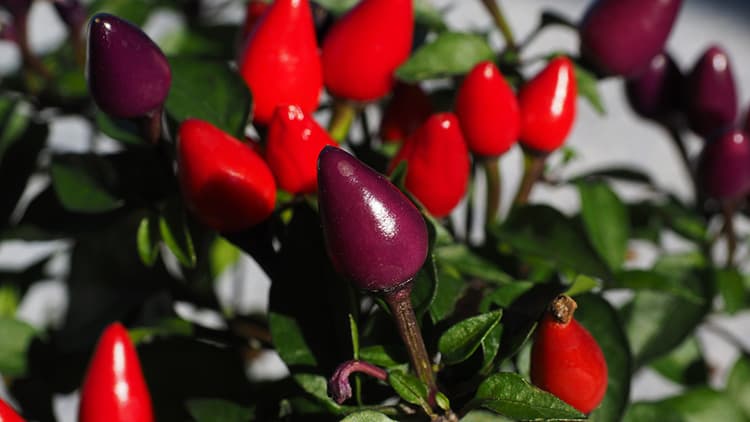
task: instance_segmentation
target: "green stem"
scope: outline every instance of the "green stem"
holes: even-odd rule
[[[698,187],[696,176],[693,171],[691,163],[682,135],[679,130],[672,125],[668,124],[664,126],[669,134],[670,138],[677,149],[687,172],[690,178],[691,183],[691,187],[695,202],[698,203],[700,193]]]
[[[501,175],[499,165],[499,160],[496,156],[491,158],[488,158],[483,161],[483,166],[485,174],[487,189],[487,194],[485,220],[485,227],[488,227],[493,224],[496,220],[500,209],[501,203],[502,186],[501,185]]]
[[[724,220],[723,231],[727,240],[727,249],[726,268],[732,268],[734,264],[734,258],[737,246],[737,237],[734,225],[735,201],[727,201],[722,204],[722,212]]]
[[[488,10],[506,42],[507,49],[517,52],[518,48],[513,32],[508,22],[500,5],[497,0],[482,0],[483,6]]]
[[[523,205],[527,203],[533,187],[543,173],[548,155],[547,153],[535,153],[524,151],[524,173],[522,181],[514,201],[514,206]]]
[[[341,144],[346,138],[349,132],[351,126],[357,113],[357,109],[352,103],[337,99],[334,105],[333,113],[329,125],[329,132],[332,138]]]
[[[395,291],[387,292],[383,296],[391,311],[395,320],[399,333],[400,334],[409,354],[411,363],[420,380],[424,382],[429,388],[431,398],[438,391],[432,367],[431,361],[427,352],[416,317],[411,302],[411,296],[412,284],[411,282]]]

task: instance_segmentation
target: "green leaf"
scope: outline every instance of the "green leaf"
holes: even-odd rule
[[[123,206],[124,200],[118,197],[113,191],[118,177],[114,168],[110,163],[93,154],[66,154],[53,157],[50,172],[54,189],[63,206],[70,211],[85,213],[100,213],[114,210]]]
[[[501,308],[509,307],[514,301],[530,289],[534,287],[535,283],[527,281],[516,281],[516,282],[498,287],[491,293],[483,298],[480,304],[480,312],[488,312],[493,304]]]
[[[430,252],[422,268],[417,274],[414,279],[411,298],[415,314],[420,317],[430,309],[438,293],[440,282],[434,257]]]
[[[378,366],[389,368],[393,368],[402,365],[409,360],[408,358],[403,350],[399,350],[395,345],[390,347],[383,345],[374,345],[372,346],[364,347],[360,349],[360,359]]]
[[[141,137],[138,126],[134,121],[126,119],[118,119],[110,116],[102,111],[97,109],[95,119],[96,125],[101,132],[115,140],[127,145],[146,145],[145,140]]]
[[[502,309],[491,312],[466,319],[450,327],[440,338],[438,344],[438,348],[442,356],[443,361],[449,365],[459,363],[469,358],[480,346],[482,342],[499,323],[502,316]]]
[[[527,257],[543,259],[561,270],[570,270],[592,276],[607,279],[611,278],[611,273],[606,265],[591,247],[587,239],[575,222],[568,218],[552,207],[541,205],[532,205],[517,208],[511,213],[503,224],[492,228],[493,233],[500,242],[498,246],[501,252],[515,253],[523,257]]]
[[[135,344],[152,341],[155,337],[170,336],[189,336],[193,335],[193,327],[191,323],[185,320],[175,317],[173,318],[167,318],[159,321],[157,325],[145,327],[139,327],[129,330],[129,336],[132,342]]]
[[[476,64],[482,61],[495,59],[495,54],[485,38],[475,34],[452,32],[443,32],[432,42],[420,48],[403,64],[396,71],[396,76],[400,79],[407,82],[414,82],[464,74],[469,72]]]
[[[363,410],[365,411],[356,412],[348,415],[348,416],[341,420],[341,422],[397,422],[382,413],[371,410]]]
[[[693,385],[706,384],[709,369],[702,355],[697,341],[695,337],[689,337],[668,354],[658,359],[651,363],[651,367],[663,376],[681,385]]]
[[[288,316],[272,312],[269,315],[269,323],[274,345],[281,358],[287,366],[302,365],[316,366],[317,364],[315,357],[307,344],[296,320]]]
[[[580,275],[576,275],[573,281],[568,289],[565,293],[569,296],[574,296],[582,294],[590,291],[598,287],[600,283],[597,280],[587,276],[579,274]]]
[[[20,301],[20,290],[18,286],[9,283],[7,284],[0,285],[0,318],[11,318],[15,317]],[[5,278],[1,275],[0,273],[0,278]],[[3,281],[7,281],[7,279]]]
[[[460,422],[512,422],[512,420],[496,414],[490,412],[479,410],[473,410],[460,419]]]
[[[25,322],[11,318],[0,318],[0,338],[3,339],[0,343],[0,371],[4,376],[15,377],[19,377],[26,374],[28,367],[28,355],[27,351],[30,344],[37,333],[35,328]]]
[[[724,311],[731,315],[743,309],[746,304],[746,295],[742,275],[735,269],[716,269],[714,272],[715,281],[724,303]]]
[[[95,13],[105,12],[115,15],[132,23],[138,27],[144,24],[152,9],[154,7],[153,0],[95,0],[87,9]]]
[[[315,398],[320,403],[324,405],[330,413],[339,414],[345,411],[347,407],[339,405],[328,396],[327,388],[328,388],[327,380],[323,376],[311,374],[300,373],[293,375],[294,381],[306,392]]]
[[[582,181],[602,178],[634,183],[639,183],[653,186],[655,184],[652,178],[643,170],[630,167],[607,167],[607,168],[591,171],[572,177],[569,182],[574,184]]]
[[[598,88],[598,81],[594,74],[584,68],[576,63],[574,67],[576,81],[578,94],[587,100],[589,103],[599,115],[605,115],[606,113]]]
[[[236,138],[243,139],[246,124],[250,114],[252,99],[244,80],[225,63],[204,60],[173,58],[170,62],[172,73],[172,85],[166,103],[166,109],[167,113],[173,121],[178,123],[188,118],[196,118],[207,121]]]
[[[647,403],[637,403],[630,407],[622,422],[662,421],[671,422],[747,422],[747,418],[742,412],[737,403],[732,400],[728,395],[703,386],[686,392],[683,394],[660,401]]]
[[[217,236],[212,243],[209,252],[210,266],[211,276],[215,279],[220,276],[223,272],[236,263],[237,263],[241,256],[242,252],[234,245],[221,236]]]
[[[137,234],[137,244],[138,252],[142,262],[149,267],[153,266],[159,254],[159,245],[158,224],[157,219],[152,216],[148,216],[143,218],[139,224]]]
[[[191,399],[186,402],[186,406],[190,415],[194,418],[196,422],[246,422],[254,420],[255,414],[254,410],[229,401],[218,399]]]
[[[606,422],[619,420],[626,408],[629,401],[631,376],[633,369],[632,359],[629,350],[629,345],[621,324],[619,316],[609,303],[600,296],[592,294],[587,294],[576,297],[578,305],[575,317],[593,336],[601,348],[606,360],[608,371],[608,380],[606,393],[602,402],[589,416],[589,421],[595,422],[599,421]]]
[[[447,264],[453,267],[462,274],[470,277],[474,277],[500,284],[511,283],[514,281],[512,277],[503,271],[495,264],[474,253],[464,245],[455,243],[449,245],[436,248],[436,255],[438,262]]]
[[[688,239],[697,242],[705,242],[708,238],[708,230],[704,218],[694,210],[685,205],[674,196],[670,196],[666,202],[658,207],[658,210],[664,219],[666,224],[675,232]]]
[[[618,287],[636,290],[649,290],[667,293],[677,296],[699,305],[703,303],[703,299],[692,290],[682,285],[679,279],[659,272],[647,270],[627,270],[618,273],[616,278]]]
[[[221,59],[227,57],[231,57],[236,54],[237,34],[237,29],[236,25],[211,25],[209,26],[192,26],[189,28],[181,28],[160,39],[160,46],[165,55],[172,57],[178,56],[183,57],[192,57],[206,59]]]
[[[398,395],[404,400],[410,403],[420,406],[425,409],[429,409],[428,399],[429,391],[427,385],[414,376],[400,371],[393,371],[388,374],[388,381]]]
[[[484,408],[513,419],[524,420],[545,420],[550,421],[573,420],[585,420],[586,416],[553,395],[542,390],[530,384],[519,375],[512,373],[499,373],[486,378],[479,387],[475,396],[471,403],[472,408]]]
[[[20,97],[9,95],[5,93],[0,96],[0,163],[2,163],[5,152],[12,144],[20,139],[29,126],[32,113],[31,105]]]
[[[728,378],[726,390],[729,396],[742,410],[747,418],[750,418],[750,357],[747,355],[743,355],[738,358],[733,367]]]
[[[538,26],[539,29],[552,25],[562,26],[577,30],[578,29],[578,25],[567,18],[561,15],[553,10],[543,10],[540,18],[540,22]]]
[[[159,229],[161,237],[168,248],[175,256],[182,265],[188,268],[194,268],[197,262],[197,258],[191,234],[189,230],[186,212],[177,201],[172,200],[168,202],[159,219]]]
[[[629,220],[626,207],[608,185],[602,182],[579,182],[577,186],[580,194],[581,202],[581,214],[587,236],[596,250],[613,271],[619,270],[624,262],[627,249],[629,233]]]
[[[444,265],[438,265],[439,282],[435,296],[430,306],[429,310],[431,318],[434,323],[440,322],[453,314],[457,302],[463,295],[467,285],[454,268]]]
[[[45,146],[49,131],[48,125],[29,121],[30,107],[24,102],[8,104],[3,102],[7,99],[0,96],[0,107],[6,106],[5,116],[0,115],[0,226],[4,225],[10,218],[16,209],[32,175],[37,171],[40,154]],[[0,109],[0,114],[4,112]]]
[[[499,348],[503,332],[503,328],[502,324],[497,324],[481,342],[483,356],[483,360],[481,372],[485,373],[491,370],[499,352]]]

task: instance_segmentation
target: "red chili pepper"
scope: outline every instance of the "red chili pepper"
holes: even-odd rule
[[[4,401],[0,399],[0,422],[25,422],[25,420],[19,416],[13,408]]]
[[[106,328],[100,338],[90,362],[81,389],[81,397],[78,422],[99,422],[103,421],[120,422],[132,421],[149,422],[154,421],[151,399],[146,383],[143,377],[138,356],[125,328],[119,323],[113,323]]]
[[[315,120],[308,116],[297,105],[278,106],[270,124],[265,153],[265,158],[280,188],[293,194],[301,194],[312,193],[317,190],[317,157],[326,145],[338,146],[331,137]]]
[[[251,0],[247,3],[245,19],[240,34],[240,40],[242,40],[242,45],[244,46],[246,40],[262,16],[269,8],[271,4],[262,0]]]
[[[606,361],[599,345],[589,332],[574,319],[573,314],[576,304],[570,297],[560,295],[552,304],[548,313],[544,316],[537,329],[531,357],[531,379],[534,384],[547,391],[584,413],[589,413],[601,403],[607,389],[608,373]]]
[[[254,111],[254,122],[265,125],[270,121],[276,107],[283,104],[297,104],[306,112],[313,112],[317,107],[322,86],[322,72],[312,13],[308,0],[277,0],[271,5],[250,34],[245,48],[239,61],[240,72],[253,93]]]
[[[433,107],[430,99],[425,93],[419,85],[415,85],[399,82],[395,85],[394,94],[384,111],[383,117],[381,121],[380,132],[381,137],[384,142],[401,142],[405,140],[425,122],[433,112]]]
[[[392,169],[402,161],[407,161],[406,187],[423,205],[434,216],[440,218],[448,215],[465,195],[469,176],[469,153],[456,117],[453,113],[439,113],[430,117],[405,143],[394,159],[391,168]]]
[[[464,80],[458,92],[456,102],[456,113],[470,151],[478,156],[495,157],[506,153],[518,139],[520,132],[521,119],[519,106],[515,94],[498,69],[492,62],[486,61],[476,65]]]
[[[524,85],[519,94],[519,102],[521,109],[521,136],[519,141],[523,145],[537,151],[548,153],[553,151],[562,146],[572,127],[575,119],[577,90],[573,64],[567,57],[558,57],[549,62],[546,68],[533,79]]]
[[[184,197],[187,203],[198,219],[211,228],[224,232],[233,232],[248,228],[266,219],[273,212],[276,195],[276,186],[272,173],[262,158],[249,146],[232,137],[209,123],[196,119],[188,119],[182,123],[179,130],[177,151],[178,175]]]
[[[411,49],[414,26],[413,7],[412,0],[363,0],[333,25],[323,43],[322,50],[323,71],[325,84],[329,92],[336,97],[363,102],[372,101],[382,97],[390,91],[394,82],[393,74],[397,67],[407,59]]]

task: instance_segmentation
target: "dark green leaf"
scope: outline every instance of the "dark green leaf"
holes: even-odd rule
[[[608,302],[601,297],[593,294],[586,294],[576,297],[578,305],[575,317],[593,336],[601,348],[606,360],[608,371],[608,380],[606,394],[601,404],[589,416],[589,421],[595,422],[599,421],[606,422],[619,420],[627,406],[630,392],[630,383],[633,366],[628,343],[617,313]]]
[[[667,202],[658,208],[666,223],[672,230],[690,240],[698,242],[705,242],[708,237],[708,230],[705,222],[701,215],[700,215],[680,202],[676,197],[670,196]]]
[[[651,363],[651,367],[665,377],[681,385],[698,385],[707,383],[707,377],[709,369],[701,353],[697,340],[693,337],[689,337],[668,354],[658,359]]]
[[[433,254],[429,254],[422,268],[414,278],[413,287],[411,298],[415,314],[420,317],[429,310],[438,293],[440,282]]]
[[[499,351],[500,342],[502,337],[503,329],[502,324],[497,324],[481,342],[483,357],[482,367],[481,371],[485,373],[491,370]]]
[[[420,48],[403,64],[396,70],[396,76],[400,79],[407,82],[414,82],[464,74],[468,72],[478,63],[482,61],[495,59],[495,54],[484,37],[475,34],[451,32],[443,32],[432,42]]]
[[[438,344],[438,348],[442,356],[444,362],[449,365],[459,363],[470,357],[482,343],[482,342],[499,323],[502,316],[502,309],[491,312],[466,319],[449,328],[440,338]]]
[[[650,176],[643,170],[630,167],[607,167],[607,168],[591,171],[575,176],[569,180],[570,183],[577,183],[588,180],[604,178],[627,182],[638,183],[649,185],[654,185],[654,182]]]
[[[569,296],[576,296],[590,291],[598,287],[600,283],[597,280],[587,276],[579,274],[580,275],[576,275],[573,281],[568,289],[565,293]]]
[[[65,208],[73,212],[88,213],[100,213],[114,210],[121,207],[125,202],[113,192],[118,177],[114,168],[110,163],[95,155],[81,155],[70,154],[54,156],[50,171],[52,180],[52,184],[58,197]]]
[[[139,225],[137,233],[137,244],[138,252],[142,262],[147,266],[153,266],[159,254],[159,238],[158,231],[159,231],[157,219],[151,216],[147,216],[142,219]]]
[[[238,139],[243,139],[246,123],[249,117],[251,109],[251,95],[243,79],[225,63],[202,60],[181,59],[173,58],[170,62],[173,77],[170,92],[166,102],[166,110],[171,119],[178,123],[188,118],[198,118],[209,122]]]
[[[513,278],[502,270],[495,264],[474,253],[464,245],[454,243],[450,245],[436,248],[436,256],[439,262],[448,264],[456,269],[462,274],[488,281],[499,283],[509,283],[513,282]]]
[[[17,207],[20,200],[33,173],[37,170],[40,153],[45,146],[49,130],[46,125],[28,121],[29,116],[25,114],[30,112],[26,103],[21,103],[12,105],[5,104],[9,109],[5,116],[0,116],[0,228],[8,221]],[[0,107],[2,107],[4,98],[0,97]]]
[[[598,87],[598,80],[594,74],[575,63],[575,75],[578,93],[581,96],[586,99],[598,114],[605,115],[606,111],[604,107]]]
[[[0,371],[4,376],[15,377],[25,375],[28,368],[27,359],[27,350],[36,333],[35,328],[25,322],[11,318],[0,318],[0,338],[3,339],[0,343]]]
[[[340,421],[342,422],[395,422],[395,421],[382,413],[370,410],[366,410],[364,411],[356,412],[349,415]]]
[[[129,336],[133,343],[137,344],[144,342],[152,341],[154,338],[164,336],[191,336],[193,333],[193,327],[191,323],[185,320],[176,317],[165,319],[152,326],[134,328],[129,330]]]
[[[513,373],[499,373],[486,378],[479,387],[472,404],[472,408],[482,407],[513,419],[524,420],[545,420],[550,421],[573,420],[586,420],[585,416],[553,395],[535,387],[518,375]]]
[[[750,419],[750,357],[747,355],[742,355],[735,363],[730,373],[727,383],[727,393],[732,400],[742,409],[746,417]]]
[[[18,97],[5,94],[0,97],[0,163],[2,162],[6,150],[15,142],[19,140],[29,126],[32,113],[31,105],[27,102]]]
[[[194,418],[196,422],[247,422],[254,419],[254,411],[250,409],[225,400],[217,399],[191,399],[186,402],[186,406],[190,415]]]
[[[360,349],[360,359],[381,367],[391,368],[402,365],[409,360],[404,350],[400,350],[395,346],[388,347],[383,345],[374,345],[372,346],[364,347]]]
[[[656,402],[634,404],[625,415],[623,422],[659,421],[674,422],[747,422],[747,419],[738,406],[728,395],[705,387],[701,387],[688,391],[681,395]]]
[[[195,249],[190,231],[189,230],[186,212],[178,202],[174,200],[169,200],[159,219],[159,229],[161,237],[168,249],[172,252],[182,265],[188,268],[194,268],[197,260]]]
[[[282,359],[288,366],[299,365],[305,365],[316,366],[316,359],[306,343],[298,324],[295,320],[285,315],[278,314],[271,312],[269,315],[269,325],[276,350]]]
[[[127,145],[145,145],[146,143],[140,134],[139,128],[134,121],[125,119],[118,119],[110,116],[100,110],[97,110],[96,115],[96,122],[97,126],[101,132],[115,140]]]
[[[716,269],[714,272],[715,281],[724,303],[724,311],[729,314],[734,314],[744,308],[746,304],[746,295],[742,275],[735,269]]]
[[[536,284],[528,281],[517,281],[510,284],[504,285],[497,288],[491,293],[484,298],[480,304],[480,312],[488,312],[493,304],[501,308],[505,308],[511,305],[515,300],[533,287]]]
[[[237,28],[235,25],[213,25],[209,26],[200,26],[188,28],[182,28],[161,39],[160,46],[165,55],[172,57],[188,57],[222,59],[233,57],[236,48]]]
[[[554,265],[561,270],[570,270],[588,275],[607,279],[611,278],[611,274],[607,266],[592,248],[587,239],[575,222],[565,216],[555,209],[544,205],[532,205],[517,208],[511,213],[503,224],[492,228],[493,233],[500,242],[499,246],[500,252],[505,251],[524,256],[540,258]]]
[[[327,387],[327,379],[319,375],[300,373],[302,374],[296,374],[292,377],[302,389],[313,397],[327,408],[328,412],[339,414],[345,411],[346,407],[339,405],[328,396]]]
[[[512,420],[496,414],[490,412],[479,410],[473,410],[460,419],[460,422],[512,422]]]
[[[669,293],[676,296],[679,296],[688,301],[698,304],[702,304],[704,300],[688,287],[683,286],[679,279],[660,272],[645,270],[625,270],[616,275],[617,287],[622,287],[635,290],[651,290],[661,292]]]
[[[572,21],[553,10],[543,10],[541,15],[539,27],[540,29],[551,25],[555,25],[562,26],[577,30],[578,26]]]
[[[435,297],[430,306],[429,310],[432,321],[436,323],[449,317],[454,311],[457,302],[462,297],[467,285],[454,268],[444,265],[439,265],[438,269],[439,281]]]
[[[428,398],[429,393],[427,385],[412,375],[399,371],[393,371],[388,374],[388,381],[398,395],[404,400],[410,403],[429,409]]]
[[[602,182],[578,182],[578,188],[581,200],[581,214],[587,236],[596,250],[613,271],[619,270],[625,259],[627,249],[629,233],[629,222],[626,208],[612,189],[606,184]]]

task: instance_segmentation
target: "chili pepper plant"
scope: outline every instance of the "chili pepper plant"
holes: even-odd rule
[[[748,308],[747,231],[735,222],[747,220],[750,185],[750,141],[734,81],[731,55],[716,39],[692,66],[681,68],[664,48],[682,6],[682,0],[593,0],[584,15],[569,19],[554,9],[541,13],[536,30],[518,39],[497,0],[478,0],[494,26],[473,31],[452,29],[429,0],[119,1],[52,0],[67,37],[57,48],[41,53],[31,50],[29,17],[42,0],[0,0],[0,36],[19,50],[20,66],[2,77],[0,88],[0,244],[52,245],[34,263],[0,270],[0,371],[8,394],[0,406],[0,420],[57,421],[53,399],[80,391],[79,420],[84,421],[482,421],[535,420],[648,421],[750,421],[750,358],[742,342],[722,333],[742,351],[724,383],[716,383],[696,332],[716,315],[732,315]],[[565,170],[577,153],[566,145],[582,107],[607,112],[598,88],[603,79],[622,79],[623,94],[644,125],[658,125],[690,178],[693,194],[685,200],[655,183],[649,168],[607,167],[572,175]],[[47,324],[32,324],[18,316],[19,304],[41,283],[53,276],[63,280],[69,302],[62,318]],[[659,401],[631,402],[633,375],[646,367],[681,387],[678,393]],[[75,119],[88,128],[80,150],[62,152],[48,141],[58,119]],[[580,38],[580,48],[528,55],[528,45],[552,26]],[[502,205],[500,158],[517,148],[525,160],[512,203]],[[571,213],[540,203],[533,193],[537,185],[576,191],[581,206]],[[153,40],[142,29],[157,8],[180,18],[177,29]],[[249,312],[220,297],[217,287],[229,279],[233,297],[267,295],[268,309]],[[704,140],[700,153],[689,153],[684,138],[691,130]],[[270,291],[247,291],[254,276],[270,279]],[[687,247],[677,254],[664,247],[665,237],[679,237]],[[655,259],[637,265],[638,244],[656,251]],[[636,201],[620,194],[622,185],[638,186],[643,193]],[[274,375],[259,375],[271,356],[282,362]],[[238,11],[231,24],[215,20],[226,8]],[[252,258],[260,271],[238,271],[237,263]],[[499,31],[499,47],[488,38]]]

